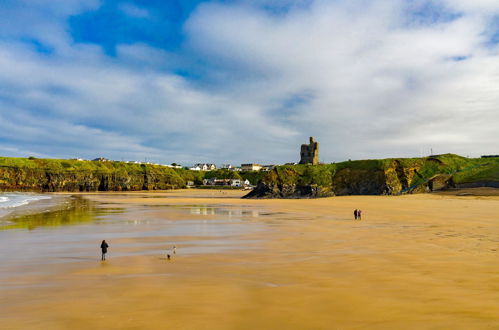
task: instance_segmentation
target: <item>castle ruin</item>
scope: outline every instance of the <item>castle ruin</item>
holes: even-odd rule
[[[301,150],[300,154],[301,158],[300,160],[300,164],[308,164],[317,165],[319,162],[319,143],[314,141],[314,137],[310,137],[310,143],[308,144],[302,144],[301,146]]]

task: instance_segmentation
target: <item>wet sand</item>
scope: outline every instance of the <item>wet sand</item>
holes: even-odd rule
[[[3,252],[0,267],[0,319],[3,329],[92,329],[99,328],[122,329],[162,328],[185,329],[499,329],[499,196],[412,195],[408,196],[355,196],[308,200],[241,200],[242,191],[211,191],[189,190],[172,192],[92,194],[83,195],[93,206],[90,211],[94,220],[55,227],[38,227],[31,230],[19,229],[0,232],[0,246]],[[101,263],[98,247],[104,237],[110,245],[108,260]],[[357,207],[363,210],[363,221],[353,221],[352,211]],[[172,260],[165,260],[166,253],[171,253]],[[170,248],[177,245],[176,255]]]

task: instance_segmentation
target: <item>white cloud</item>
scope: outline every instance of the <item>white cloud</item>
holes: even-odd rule
[[[495,14],[499,12],[499,3],[494,0],[476,0],[472,1],[466,0],[444,0],[443,2],[450,8],[454,9],[458,11],[463,11],[464,13],[475,14],[482,14],[491,15]]]
[[[56,54],[49,56],[37,53],[27,45],[14,41],[0,42],[0,150],[18,155],[24,150],[28,156],[34,152],[58,157],[78,155],[133,159],[149,158],[169,162],[213,161],[218,162],[285,162],[297,160],[299,144],[306,142],[309,135],[315,135],[321,143],[321,157],[324,161],[395,156],[417,156],[422,148],[476,155],[497,152],[499,145],[496,128],[499,121],[499,60],[496,49],[487,45],[488,11],[497,9],[492,2],[482,1],[477,8],[469,8],[464,1],[454,3],[454,9],[465,13],[454,20],[424,25],[407,25],[404,1],[316,1],[306,6],[300,0],[285,13],[276,15],[246,3],[230,4],[217,3],[201,5],[184,26],[188,40],[180,52],[172,53],[143,44],[118,45],[116,58],[107,57],[98,46],[74,44],[67,34],[65,17],[82,9],[76,1],[62,9],[52,8],[54,21],[33,13],[41,32],[36,35],[56,47]],[[178,67],[201,75],[203,79],[193,79],[172,73]],[[17,25],[7,30],[13,37],[27,32]],[[99,4],[89,1],[85,6]]]
[[[275,17],[254,9],[249,11],[247,7],[209,4],[201,7],[188,23],[187,30],[192,37],[190,46],[208,57],[220,57],[250,72],[255,70],[265,76],[260,90],[266,99],[284,99],[287,94],[304,90],[314,91],[315,99],[300,110],[292,119],[291,127],[301,135],[317,135],[323,143],[322,151],[325,159],[344,158],[357,150],[362,150],[358,157],[381,157],[385,155],[415,155],[413,144],[428,140],[440,149],[469,154],[469,144],[462,146],[462,141],[477,141],[473,154],[486,153],[499,146],[493,135],[477,142],[484,129],[499,122],[499,114],[495,109],[499,103],[495,91],[499,86],[496,80],[499,70],[496,65],[483,65],[486,61],[499,59],[485,46],[486,40],[483,33],[487,25],[486,19],[476,15],[464,15],[452,21],[423,26],[408,26],[403,24],[402,5],[391,2],[376,3],[358,2],[356,6],[346,2],[318,2],[308,10],[291,11],[288,15]],[[464,113],[480,115],[469,128],[469,121],[460,121]],[[238,93],[243,94],[248,85],[246,81],[240,84]],[[452,134],[441,134],[428,128],[435,127],[442,132],[452,131]],[[389,146],[386,141],[401,141]],[[277,86],[269,90],[268,85]]]

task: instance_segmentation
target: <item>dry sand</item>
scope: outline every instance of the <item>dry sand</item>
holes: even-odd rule
[[[354,196],[307,200],[241,200],[242,191],[214,191],[189,190],[169,192],[117,194],[86,194],[86,198],[97,201],[110,210],[124,209],[107,217],[117,222],[140,217],[140,222],[129,230],[149,234],[130,237],[123,235],[110,241],[110,255],[106,263],[90,258],[52,264],[42,263],[34,267],[25,266],[24,271],[1,279],[0,314],[1,328],[74,329],[447,329],[499,329],[499,197],[431,195],[391,196]],[[165,236],[159,232],[162,222],[169,225],[192,221],[202,225],[201,233],[216,225],[242,229],[211,237],[183,234]],[[164,241],[174,241],[179,250],[169,262],[159,253],[147,253],[147,248],[157,251]],[[203,253],[202,248],[222,240],[235,247]],[[87,228],[105,234],[107,229],[105,220]],[[357,207],[363,210],[363,221],[353,221],[352,211]],[[183,254],[202,240],[198,250]]]

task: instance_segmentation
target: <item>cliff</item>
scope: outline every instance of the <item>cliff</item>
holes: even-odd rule
[[[168,167],[145,164],[132,164],[109,161],[104,162],[96,161],[88,161],[24,158],[12,158],[0,157],[0,190],[7,191],[36,191],[51,192],[102,191],[121,191],[173,189],[185,187],[185,181],[177,172]]]
[[[175,170],[164,166],[107,161],[108,162],[26,158],[12,158],[0,157],[0,191],[40,191],[49,192],[158,190],[184,188],[187,180],[200,184],[205,177],[232,178],[248,178],[253,183],[258,182],[257,187],[245,197],[250,198],[309,198],[348,195],[373,195],[427,192],[437,190],[453,188],[484,187],[499,187],[499,158],[483,158],[473,159],[450,154],[429,157],[347,161],[335,164],[279,166],[267,173],[259,172],[238,173],[225,170],[206,172],[183,170]]]
[[[350,161],[333,164],[280,166],[267,174],[254,190],[249,193],[245,198],[309,198],[348,195],[391,195],[405,193],[418,193],[451,188],[487,186],[492,187],[499,187],[499,158],[473,159],[451,154],[446,154],[422,158],[406,158]]]

